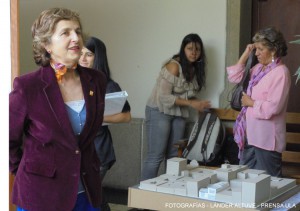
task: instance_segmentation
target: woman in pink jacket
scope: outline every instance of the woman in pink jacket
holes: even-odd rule
[[[287,55],[287,46],[284,38],[281,32],[272,27],[258,31],[253,38],[253,44],[248,44],[244,52],[236,64],[227,68],[228,78],[231,83],[238,83],[241,79],[245,69],[245,64],[252,50],[254,50],[259,63],[250,70],[251,76],[247,91],[243,96],[241,100],[243,107],[236,121],[234,128],[234,138],[239,147],[240,165],[248,165],[249,168],[255,169],[264,170],[269,174],[273,176],[281,176],[281,172],[282,152],[285,148],[286,124],[285,120],[290,84],[290,74],[288,69],[282,62],[281,58]]]

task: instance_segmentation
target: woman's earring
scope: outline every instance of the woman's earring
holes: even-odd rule
[[[272,62],[276,61],[274,60],[274,56],[272,54]]]

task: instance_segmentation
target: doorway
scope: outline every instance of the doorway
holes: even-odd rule
[[[287,111],[292,112],[300,113],[300,81],[295,85],[296,77],[294,74],[300,65],[300,45],[288,43],[291,41],[296,39],[295,35],[300,35],[300,0],[252,0],[252,36],[260,29],[271,26],[273,26],[280,30],[283,34],[286,40],[288,48],[288,55],[282,59],[289,69],[291,76],[291,84],[290,93]]]

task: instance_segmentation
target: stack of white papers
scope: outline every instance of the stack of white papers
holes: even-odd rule
[[[105,95],[105,105],[104,116],[116,114],[121,112],[123,108],[125,103],[128,96],[127,92],[125,91],[121,91],[119,92],[109,93]]]

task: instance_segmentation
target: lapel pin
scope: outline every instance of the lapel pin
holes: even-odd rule
[[[90,91],[89,94],[91,96],[93,96],[94,92],[92,91]]]

